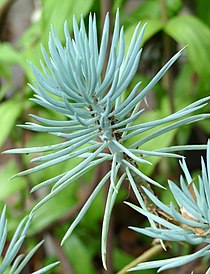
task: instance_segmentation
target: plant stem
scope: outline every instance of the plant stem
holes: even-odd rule
[[[109,274],[113,273],[113,260],[112,252],[113,232],[113,216],[111,216],[110,221],[109,229],[108,233],[107,244],[107,269],[106,273]],[[111,21],[110,24],[112,27],[112,18],[111,14],[112,6],[112,1],[110,0],[101,0],[100,3],[101,23],[101,31],[103,28],[103,24],[105,17],[108,12],[110,13],[110,17]],[[111,39],[110,41],[111,33],[111,28],[109,28],[109,38],[106,56],[105,63],[102,74],[105,75],[105,73],[108,61],[108,53],[110,49],[111,45]],[[109,171],[110,167],[110,162],[105,162],[107,163],[103,163],[101,168],[105,174]],[[105,186],[105,202],[107,197],[109,187],[109,183],[107,182]]]
[[[103,29],[102,27],[104,19],[107,13],[107,12],[111,12],[112,8],[112,2],[109,0],[101,0],[100,3],[101,20],[101,29]]]
[[[109,229],[108,227],[107,245],[107,255],[106,257],[107,271],[104,273],[111,274],[113,273],[113,221],[114,223],[113,213],[110,218]],[[104,207],[105,207],[108,195],[110,184],[110,179],[105,185],[105,192]],[[107,162],[103,163],[103,168],[106,173],[108,173],[109,172],[111,163],[110,162]]]
[[[127,272],[130,268],[134,267],[143,262],[148,261],[148,259],[149,259],[160,252],[162,250],[162,246],[159,244],[154,246],[153,246],[148,250],[146,251],[130,263],[127,265],[122,269],[118,272],[116,273],[119,274],[123,274],[127,273]]]

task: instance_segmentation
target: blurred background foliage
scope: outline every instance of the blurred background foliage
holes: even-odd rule
[[[27,83],[33,81],[33,76],[26,60],[29,60],[38,67],[41,58],[40,43],[47,47],[50,25],[54,27],[59,38],[64,42],[63,25],[66,19],[71,31],[73,14],[79,20],[81,14],[88,20],[88,12],[94,12],[97,16],[99,37],[104,17],[108,10],[113,18],[118,6],[120,9],[121,23],[125,28],[126,45],[128,45],[133,31],[138,22],[147,22],[146,32],[143,41],[143,53],[138,72],[133,81],[132,86],[138,81],[142,81],[144,86],[160,68],[178,49],[187,46],[182,56],[150,94],[147,99],[147,111],[144,116],[145,121],[159,118],[167,115],[196,100],[209,95],[210,91],[210,0],[195,1],[179,0],[73,0],[0,0],[0,141],[1,151],[14,147],[22,147],[46,145],[55,143],[57,137],[45,134],[26,131],[14,126],[30,120],[27,114],[32,113],[53,119],[59,119],[59,115],[34,104],[29,99],[33,94]],[[38,211],[34,218],[25,249],[35,245],[40,239],[46,238],[46,245],[37,253],[23,273],[30,273],[38,266],[57,260],[61,260],[62,264],[50,273],[88,274],[105,273],[102,268],[100,256],[100,243],[101,221],[106,190],[100,194],[78,227],[62,249],[59,244],[61,238],[98,181],[99,176],[107,171],[107,166],[103,164],[93,172],[89,172],[80,180],[51,200]],[[12,235],[22,217],[26,215],[37,201],[46,194],[42,191],[30,194],[31,187],[44,180],[56,176],[58,170],[67,170],[78,162],[69,162],[50,168],[46,171],[12,181],[7,181],[11,176],[29,166],[29,156],[25,155],[6,156],[2,155],[0,159],[0,210],[2,210],[4,203],[8,203],[7,212]],[[108,273],[116,273],[135,258],[139,256],[151,246],[151,240],[127,229],[128,225],[139,226],[144,226],[146,221],[121,202],[126,199],[134,203],[135,199],[127,183],[119,194],[118,203],[114,209],[110,231],[108,250]],[[148,144],[155,149],[161,143],[162,147],[172,144],[205,144],[210,134],[209,120],[195,125],[189,125],[159,138]],[[167,177],[174,180],[180,175],[177,161],[165,159],[154,159],[154,165],[142,167],[147,174],[165,185]],[[200,154],[189,151],[186,155],[190,170],[195,173],[200,167]],[[189,273],[193,268],[195,273],[204,273],[208,262],[195,262],[194,266],[183,266],[178,273]],[[170,257],[192,252],[197,248],[187,245],[175,245],[173,250],[169,249]],[[165,192],[156,193],[167,203],[171,197]],[[161,251],[155,258],[165,257],[167,252]],[[153,270],[146,270],[147,274],[157,273]],[[130,87],[124,94],[128,94]],[[170,270],[171,274],[177,271]]]

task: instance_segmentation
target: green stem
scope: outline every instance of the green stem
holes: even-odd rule
[[[127,271],[133,267],[134,267],[143,262],[147,261],[152,257],[157,254],[162,250],[162,246],[160,245],[154,245],[156,246],[152,246],[149,250],[146,251],[130,263],[127,265],[122,269],[118,272],[115,274],[123,274],[127,273]]]

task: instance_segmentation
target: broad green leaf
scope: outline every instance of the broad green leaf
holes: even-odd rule
[[[21,54],[14,49],[9,43],[0,43],[0,74],[1,78],[3,76],[7,77],[11,75],[11,70],[10,66],[16,64],[22,65],[23,64],[23,60]]]
[[[209,56],[210,50],[210,29],[201,21],[195,17],[190,15],[184,16],[178,16],[170,20],[164,29],[167,34],[183,46],[188,45],[186,52],[190,62],[193,68],[198,74],[202,78],[206,81],[206,77],[210,77],[210,60]]]
[[[75,195],[77,191],[77,186],[76,181],[74,184],[64,191],[58,194],[52,199],[51,199],[45,204],[41,207],[39,209],[34,216],[34,219],[31,225],[30,230],[31,234],[38,233],[41,231],[53,222],[57,220],[66,214],[70,210],[74,207],[76,203],[76,199]]]
[[[5,65],[18,64],[16,63],[20,64],[22,63],[22,59],[20,53],[15,50],[10,44],[6,43],[0,43],[0,64],[1,66]]]
[[[166,0],[166,2],[168,14],[169,17],[172,16],[179,11],[182,7],[183,3],[182,2],[184,1],[180,0]]]
[[[38,67],[40,66],[41,54],[40,46],[41,42],[40,40],[41,38],[41,22],[39,21],[37,22],[32,24],[24,33],[21,37],[20,40],[20,44],[24,49],[21,53],[24,61],[23,64],[25,74],[29,81],[34,80],[34,77],[31,69],[27,62],[27,60],[28,60]]]
[[[4,200],[3,201],[14,193],[18,191],[20,191],[24,189],[26,185],[26,181],[25,178],[17,178],[17,180],[15,181],[9,181],[9,180],[14,174],[18,172],[18,170],[17,165],[15,161],[9,161],[8,163],[4,165],[4,169],[1,173],[0,188],[1,189],[0,194],[0,200]]]
[[[124,0],[115,0],[113,3],[113,11],[116,12],[118,8],[121,10],[124,4]],[[94,7],[96,4],[95,2]]]
[[[160,5],[158,1],[154,0],[149,0],[147,1],[143,1],[139,7],[135,9],[132,15],[132,16],[137,17],[137,15],[140,19],[139,20],[143,19],[141,18],[155,19],[160,19]]]
[[[75,1],[73,0],[64,1],[50,0],[42,0],[42,15],[40,21],[30,27],[26,32],[22,40],[24,45],[25,49],[23,53],[23,59],[31,61],[36,67],[41,68],[39,63],[42,58],[40,47],[40,44],[43,44],[47,49],[50,30],[50,26],[52,25],[57,35],[61,41],[64,41],[64,23],[66,19],[68,21],[69,29],[72,30],[72,18],[74,14],[78,20],[81,14],[84,16],[89,12],[93,3],[93,0],[84,1],[82,0]],[[25,61],[25,71],[27,75],[30,80],[34,79],[33,73]]]
[[[64,245],[64,249],[73,267],[74,271],[74,273],[81,274],[96,274],[96,272],[94,268],[90,252],[88,248],[77,236],[73,235],[72,235]]]
[[[42,17],[41,21],[42,29],[42,41],[46,41],[48,40],[48,36],[50,29],[50,25],[54,25],[53,26],[57,34],[62,41],[62,37],[64,37],[63,32],[64,21],[67,20],[69,24],[70,29],[71,29],[72,23],[72,18],[74,14],[78,20],[82,14],[84,17],[90,10],[92,6],[93,2],[93,0],[84,1],[82,0],[76,0],[78,1],[72,0],[65,1],[49,0],[43,0],[42,2],[43,6]]]
[[[160,20],[150,19],[152,20],[145,21],[141,21],[141,26],[143,26],[145,22],[146,23],[147,23],[144,35],[142,41],[142,45],[153,36],[163,28],[163,23],[160,22]],[[129,27],[125,28],[125,45],[127,48],[131,40],[134,30],[136,26],[136,21],[134,24]]]
[[[210,15],[210,9],[209,0],[203,0],[201,1],[195,1],[196,11],[197,11],[196,14],[199,18],[209,26],[210,26],[210,18],[209,13]]]
[[[161,17],[163,12],[161,9],[160,1],[154,0],[148,0],[146,1],[142,1],[141,4],[138,5],[132,13],[127,20],[132,20],[132,18],[139,19],[137,20],[147,19],[148,21],[153,20],[161,20]],[[172,16],[180,10],[182,6],[182,1],[180,0],[166,0],[167,14],[170,18]]]
[[[9,89],[9,87],[10,87],[8,83],[6,83],[0,87],[0,101],[2,101],[2,99],[5,95]],[[2,71],[0,67],[1,75],[2,76],[6,76],[9,74],[5,73],[7,74],[5,75]]]
[[[6,3],[7,0],[0,0],[0,4],[1,6]]]
[[[115,248],[113,251],[113,255],[114,261],[113,259],[114,265],[116,270],[120,270],[121,269],[126,265],[130,263],[134,258],[129,254],[127,254],[127,253],[123,251],[118,248]],[[129,232],[128,230],[128,234],[129,236]]]
[[[15,125],[16,123],[16,121],[20,114],[22,109],[21,101],[16,99],[12,99],[0,104],[0,123],[1,127],[0,142],[0,146],[2,146],[6,140],[11,131]]]
[[[196,95],[196,86],[194,82],[193,81],[194,72],[192,67],[189,63],[182,64],[182,68],[174,81],[173,89],[172,91],[174,96],[174,100],[175,110],[179,110],[181,106],[182,107],[186,106],[186,105],[191,103],[197,98]],[[188,140],[189,136],[191,132],[191,128],[190,126],[188,127],[182,127],[182,129],[177,132],[176,140],[178,145],[186,144]],[[183,101],[183,93],[184,91],[185,96]],[[208,119],[207,119],[206,123],[209,123]],[[200,99],[200,94],[198,94],[198,95]],[[204,110],[200,110],[201,113]],[[201,124],[202,122],[198,123]]]
[[[145,44],[145,42],[146,42],[153,36],[161,30],[162,30],[163,26],[163,23],[160,22],[160,20],[155,20],[156,19],[152,20],[148,20],[145,32],[143,38],[143,44]]]
[[[173,90],[172,90],[174,97],[175,108],[176,110],[180,108],[180,105],[183,105],[183,103],[186,105],[192,103],[195,99],[195,89],[196,87],[194,82],[193,81],[194,72],[192,67],[188,62],[184,64],[182,64],[182,68],[179,73],[176,77],[176,79],[174,79]],[[183,99],[183,91],[185,95],[186,96],[184,101]]]
[[[104,191],[100,191],[99,195],[97,195],[97,196],[90,207],[85,215],[81,221],[80,227],[83,228],[85,228],[91,231],[97,232],[98,231],[98,227],[96,225],[98,222],[99,224],[103,215],[104,209],[104,198],[105,196]],[[79,191],[83,191],[84,187]],[[93,170],[92,172],[94,172]],[[96,209],[97,207],[97,211]]]

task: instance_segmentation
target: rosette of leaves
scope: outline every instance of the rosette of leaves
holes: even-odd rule
[[[6,205],[2,212],[0,219],[0,273],[9,274],[18,274],[22,271],[29,261],[34,254],[43,243],[45,241],[42,241],[35,246],[27,255],[19,254],[21,248],[25,239],[28,229],[32,220],[32,216],[26,217],[21,221],[16,230],[7,248],[5,248],[7,238],[8,230],[8,223],[6,219]],[[33,274],[40,274],[45,273],[52,268],[60,262],[55,262],[39,270],[32,273]]]
[[[193,254],[162,260],[142,263],[131,269],[130,271],[154,268],[159,268],[158,272],[164,270],[181,266],[201,257],[210,256],[210,141],[208,141],[207,148],[207,166],[201,157],[201,174],[198,178],[198,185],[196,185],[190,174],[185,161],[179,162],[186,178],[180,175],[180,188],[176,184],[169,180],[168,182],[170,190],[178,206],[177,210],[172,202],[168,206],[163,203],[152,193],[147,189],[143,187],[144,191],[151,201],[157,206],[158,210],[154,213],[149,213],[143,209],[135,206],[135,205],[128,203],[131,207],[154,221],[158,227],[141,228],[129,227],[133,230],[151,237],[168,241],[186,242],[190,244],[197,245],[202,243],[207,245],[206,246]],[[206,273],[210,273],[210,268],[209,268]]]
[[[102,229],[102,255],[104,259],[106,252],[106,240],[110,216],[118,190],[126,177],[129,181],[136,194],[134,175],[156,186],[163,187],[138,169],[138,164],[152,164],[145,158],[149,156],[172,157],[182,157],[172,152],[177,148],[161,148],[156,151],[149,151],[141,149],[142,145],[159,136],[183,125],[209,117],[209,114],[188,115],[203,107],[210,97],[202,99],[162,119],[144,123],[132,124],[143,114],[144,109],[139,108],[141,103],[149,92],[181,54],[182,50],[174,55],[153,78],[146,87],[140,90],[141,83],[137,83],[126,98],[124,92],[131,82],[138,68],[142,50],[141,43],[145,27],[138,24],[134,32],[127,53],[125,49],[124,28],[120,26],[119,11],[117,11],[110,48],[108,48],[109,30],[109,15],[106,16],[102,33],[101,42],[98,43],[96,20],[95,15],[90,14],[88,27],[87,31],[82,16],[79,24],[73,19],[73,39],[69,33],[67,23],[65,23],[64,30],[66,42],[64,47],[52,28],[49,40],[49,56],[46,50],[42,47],[42,53],[45,63],[41,62],[42,72],[31,65],[36,80],[31,87],[36,95],[32,100],[44,108],[49,109],[64,115],[64,119],[59,121],[47,119],[36,115],[30,115],[37,123],[32,122],[22,125],[23,128],[39,132],[44,132],[59,136],[66,141],[56,144],[47,146],[9,150],[5,153],[42,153],[44,154],[31,160],[40,164],[16,175],[14,177],[31,174],[70,159],[81,158],[81,162],[75,167],[34,187],[32,191],[48,186],[52,186],[51,192],[34,207],[33,212],[88,171],[105,161],[111,161],[110,170],[99,183],[75,220],[68,230],[62,242],[68,237],[84,215],[98,193],[105,183],[110,180],[110,185],[106,204]],[[139,135],[139,141],[127,146],[126,141],[132,137]],[[148,131],[159,126],[163,126],[152,133]],[[149,132],[146,137],[141,138],[141,133]],[[107,52],[109,52],[107,66],[105,61]]]

